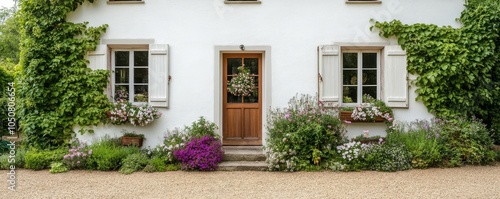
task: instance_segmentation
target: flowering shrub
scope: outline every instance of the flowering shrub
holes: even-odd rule
[[[362,144],[356,141],[353,141],[336,147],[339,158],[330,162],[328,166],[330,169],[338,171],[354,171],[363,169],[365,167],[364,160],[366,150],[372,145]]]
[[[321,166],[336,153],[334,147],[342,143],[346,140],[345,133],[345,127],[333,111],[325,109],[319,101],[314,97],[307,95],[303,95],[299,98],[295,97],[291,99],[288,108],[272,110],[268,117],[268,131],[267,146],[264,148],[270,170],[275,170],[292,171],[308,169],[314,169]]]
[[[86,164],[87,160],[92,154],[92,150],[87,147],[85,143],[77,140],[73,142],[73,146],[69,149],[69,153],[63,156],[63,163],[69,167],[71,169],[82,169],[86,168]]]
[[[130,102],[123,101],[115,102],[112,108],[108,113],[108,117],[111,123],[115,125],[120,125],[124,124],[128,122],[135,126],[139,125],[140,126],[144,126],[152,123],[155,119],[159,119],[161,116],[163,114],[156,109],[151,107],[152,106],[144,105],[139,107],[131,104]]]
[[[216,169],[218,164],[222,161],[223,155],[222,145],[220,141],[210,136],[204,136],[201,138],[194,138],[188,143],[184,149],[179,149],[174,151],[174,155],[182,164],[182,168],[185,170],[190,170],[211,171]]]
[[[152,151],[153,153],[152,157],[161,157],[165,159],[167,164],[168,163],[173,163],[177,161],[172,153],[176,150],[183,148],[189,140],[189,136],[181,130],[177,128],[172,131],[167,131],[167,132],[164,137],[164,140],[163,145],[158,146]]]
[[[490,136],[490,130],[479,120],[475,118],[470,119],[458,118],[450,118],[447,120],[440,120],[436,123],[441,131],[439,135],[439,143],[443,146],[441,152],[443,156],[443,162],[444,166],[459,166],[464,163],[475,164],[482,164],[494,161],[495,157],[495,153],[492,151],[493,141]]]
[[[393,144],[386,143],[382,144],[377,144],[371,145],[365,149],[365,160],[366,169],[374,170],[379,171],[396,171],[407,170],[412,168],[411,163],[412,158],[411,154],[408,150],[405,145],[399,144]]]
[[[439,144],[439,139],[441,131],[440,126],[435,124],[441,123],[441,119],[434,119],[430,122],[426,120],[419,120],[409,123],[398,123],[395,127],[393,131],[388,133],[387,139],[389,143],[403,144],[406,146],[412,155],[412,159],[411,163],[413,168],[427,168],[431,166],[435,166],[442,161],[441,153],[442,145]]]
[[[236,96],[249,96],[253,94],[256,91],[255,78],[251,76],[249,70],[244,68],[244,66],[240,66],[239,68],[238,66],[239,74],[235,77],[234,77],[229,81],[228,82],[228,88],[227,88],[230,93]]]

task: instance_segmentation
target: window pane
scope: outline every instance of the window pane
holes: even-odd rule
[[[257,75],[259,74],[258,67],[258,58],[245,58],[244,60],[245,68],[250,70],[250,73],[253,74]]]
[[[377,85],[377,71],[375,70],[363,70],[363,77],[362,84],[365,85]]]
[[[115,86],[115,93],[114,97],[115,101],[121,101],[119,100],[129,101],[129,86],[127,85],[117,85],[119,86]]]
[[[343,53],[343,68],[357,68],[358,63],[357,58],[358,53]]]
[[[228,91],[227,98],[227,103],[241,103],[242,101],[242,97],[239,97],[234,95],[229,92]]]
[[[242,66],[242,59],[240,58],[228,58],[227,61],[227,69],[228,75],[234,75],[238,74],[238,67]]]
[[[357,71],[355,70],[344,70],[343,73],[343,85],[357,85]]]
[[[134,66],[148,66],[148,51],[134,51]]]
[[[363,68],[376,68],[377,66],[377,53],[363,53]]]
[[[374,98],[375,99],[377,99],[378,98],[377,93],[377,87],[375,86],[363,86],[363,91],[362,89],[363,95],[367,94]]]
[[[134,83],[148,83],[148,69],[146,68],[134,68]]]
[[[129,68],[116,68],[115,71],[115,83],[129,83]]]
[[[148,86],[146,85],[135,85],[134,88],[134,102],[147,102],[148,100]]]
[[[129,51],[116,51],[115,54],[115,66],[129,66]]]
[[[347,97],[351,98],[353,103],[357,103],[357,87],[355,86],[344,86],[343,89],[343,95],[344,99]]]

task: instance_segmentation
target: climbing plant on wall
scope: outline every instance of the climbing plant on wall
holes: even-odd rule
[[[500,31],[500,4],[498,0],[468,0],[459,20],[464,25],[459,28],[453,28],[449,26],[441,27],[430,24],[418,24],[408,25],[396,20],[389,22],[375,22],[374,27],[380,30],[380,36],[388,38],[394,36],[398,38],[398,42],[407,53],[408,59],[408,72],[419,75],[415,82],[418,87],[416,91],[418,95],[417,99],[423,101],[429,110],[439,116],[461,115],[466,116],[476,116],[482,119],[498,132],[500,128],[500,69],[498,65],[500,58],[500,51],[498,47],[500,43],[499,35]]]
[[[72,137],[74,125],[86,126],[95,125],[101,122],[109,105],[108,97],[103,92],[107,85],[109,72],[104,70],[93,71],[86,66],[87,62],[85,56],[87,52],[95,49],[101,34],[105,32],[107,25],[96,27],[88,27],[88,23],[74,23],[66,21],[67,14],[74,10],[86,0],[23,0],[19,10],[21,29],[21,56],[20,60],[21,72],[18,78],[16,87],[17,91],[17,107],[22,131],[28,146],[42,148],[56,147],[64,144]],[[88,0],[91,4],[94,0]]]

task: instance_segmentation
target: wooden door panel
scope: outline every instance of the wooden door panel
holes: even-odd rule
[[[262,54],[250,53],[241,53],[237,54],[223,54],[223,72],[222,76],[223,88],[222,86],[223,94],[223,145],[262,145],[262,76]],[[238,70],[235,70],[241,65],[250,71],[251,77],[254,77],[256,81],[257,91],[252,93],[251,96],[235,96],[227,91],[227,87],[228,81],[238,75]]]
[[[223,135],[224,139],[241,139],[242,137],[242,125],[240,121],[242,120],[242,109],[237,108],[239,109],[226,109],[225,113],[226,119],[224,125],[224,133]]]
[[[244,137],[248,139],[257,139],[260,137],[259,134],[261,127],[260,109],[244,109],[244,134],[245,132]]]

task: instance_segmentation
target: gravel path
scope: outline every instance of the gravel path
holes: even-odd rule
[[[7,190],[7,185],[4,180],[4,190],[0,191],[0,198],[4,199],[17,198],[180,198],[427,198],[500,198],[500,165],[496,166],[467,166],[462,168],[417,170],[391,173],[379,172],[299,172],[293,173],[271,172],[183,172],[145,173],[141,172],[128,175],[123,175],[117,172],[83,171],[72,171],[60,174],[50,174],[47,170],[41,171],[17,170],[17,188],[15,192]]]

